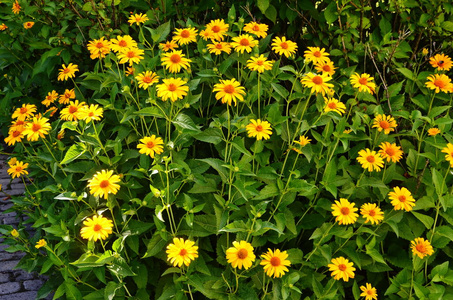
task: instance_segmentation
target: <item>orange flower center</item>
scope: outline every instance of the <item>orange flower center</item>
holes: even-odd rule
[[[102,181],[101,181],[99,185],[101,189],[102,188],[107,188],[109,185],[110,184],[108,180],[104,180]]]
[[[319,51],[315,51],[313,54],[313,56],[318,57],[318,58],[322,56],[321,52]]]
[[[96,45],[97,48],[103,48],[104,46],[105,45],[101,42],[98,42]]]
[[[148,142],[147,142],[146,146],[151,149],[154,148],[155,144],[151,141],[150,141]]]
[[[270,264],[274,267],[277,267],[281,265],[281,261],[280,258],[276,257],[272,257],[270,260]]]
[[[376,214],[375,210],[373,209],[374,210],[370,210],[369,213],[370,216],[374,217]]]
[[[135,55],[134,51],[128,51],[127,53],[127,57],[130,58],[134,58],[135,56]]]
[[[370,155],[366,157],[366,160],[370,163],[374,163],[375,161],[375,157],[372,155]]]
[[[122,40],[118,42],[118,45],[121,47],[126,47],[127,46],[127,42],[124,40]]]
[[[184,256],[188,253],[186,249],[181,249],[179,253],[180,256]]]
[[[78,107],[76,106],[70,106],[68,110],[69,113],[72,114],[76,113],[78,111]]]
[[[443,67],[443,66],[445,62],[441,60],[442,61],[438,61],[438,63],[437,63],[439,67]]]
[[[15,169],[17,173],[18,173],[22,172],[23,168],[20,166],[16,166],[16,169]]]
[[[342,215],[348,215],[350,213],[350,209],[347,207],[342,207],[340,211]]]
[[[280,45],[281,48],[286,50],[286,49],[290,48],[289,47],[287,42],[282,42]]]
[[[367,85],[368,81],[367,82],[367,78],[364,78],[362,77],[358,80],[361,85]]]
[[[367,292],[367,295],[371,296],[375,295],[374,294],[372,289],[368,289],[370,290],[367,290],[366,294]]]
[[[385,151],[387,155],[392,156],[393,156],[397,153],[395,153],[395,149],[391,148],[387,148]]]
[[[152,79],[148,76],[145,76],[142,80],[143,82],[148,84],[151,83]]]
[[[24,125],[24,121],[17,121],[15,124],[15,126],[20,126]]]
[[[64,74],[66,74],[72,71],[68,68],[65,68],[63,71]]]
[[[322,67],[323,71],[328,72],[332,71],[331,70],[330,66],[329,65],[325,65]]]
[[[263,129],[262,125],[257,125],[255,129],[255,130],[259,132],[263,131]]]
[[[264,61],[260,60],[256,61],[256,63],[259,67],[260,66],[264,65]]]
[[[71,96],[71,94],[69,93],[65,93],[64,96],[66,98],[70,98]]]
[[[259,31],[260,29],[258,25],[254,25],[252,29],[254,31]]]
[[[223,44],[219,43],[215,45],[215,48],[220,49],[222,49],[222,45]]]
[[[176,54],[174,54],[170,57],[170,61],[175,64],[177,64],[181,62],[181,58],[180,55]]]
[[[168,86],[168,90],[172,92],[174,92],[177,88],[177,87],[174,83],[170,83]]]
[[[334,102],[330,102],[328,105],[329,108],[332,109],[336,109],[337,107],[336,103]]]
[[[312,82],[317,85],[319,85],[323,84],[323,80],[321,76],[315,76],[312,78]]]
[[[28,110],[26,107],[22,107],[21,106],[20,111],[21,114],[25,114]]]
[[[20,135],[21,133],[21,132],[16,130],[16,132],[15,130],[12,134],[13,137],[16,137]]]
[[[379,122],[379,126],[383,129],[387,129],[390,128],[390,124],[386,121],[384,120]]]
[[[345,271],[347,268],[348,267],[344,264],[339,264],[341,265],[338,265],[339,270],[341,271]]]
[[[36,132],[40,130],[41,129],[41,125],[39,124],[34,123],[32,126],[32,131]]]
[[[438,79],[434,81],[434,85],[442,89],[443,88],[445,87],[445,82],[443,80],[439,79]]]
[[[96,232],[101,230],[102,228],[103,227],[99,224],[95,224],[93,227],[93,231],[97,231]]]
[[[183,30],[180,35],[181,35],[182,38],[186,38],[190,37],[190,33],[189,30]]]
[[[46,96],[46,98],[48,101],[52,101],[53,99],[54,98],[50,95]]]
[[[239,259],[243,259],[247,258],[248,254],[248,251],[245,249],[244,248],[240,249],[237,253],[237,258]]]
[[[89,113],[88,111],[88,116],[91,117],[93,117],[94,116],[94,112],[90,111]]]
[[[211,30],[215,33],[218,33],[220,31],[220,27],[216,25],[214,26],[213,26]]]
[[[228,94],[232,94],[236,91],[235,90],[234,86],[230,84],[231,85],[226,85],[224,88],[224,92]]]
[[[401,202],[405,202],[406,201],[406,197],[404,195],[400,195],[398,198],[399,201]]]
[[[242,46],[249,46],[250,44],[249,40],[245,38],[241,39],[241,40],[239,44]]]
[[[422,244],[417,244],[416,247],[415,247],[418,252],[425,253],[426,251],[426,249],[424,245]]]

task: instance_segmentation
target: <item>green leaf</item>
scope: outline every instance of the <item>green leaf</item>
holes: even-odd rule
[[[441,23],[441,27],[446,30],[452,32],[453,32],[453,22],[449,21],[445,21]]]
[[[431,229],[431,228],[434,223],[434,219],[432,217],[416,212],[412,211],[412,214],[419,220],[424,224],[427,229]]]
[[[443,176],[437,169],[433,168],[431,169],[432,175],[432,180],[436,190],[437,195],[440,197],[443,195],[444,191],[446,188]]]
[[[270,5],[266,11],[265,14],[265,16],[275,24],[277,15],[277,11],[275,7],[272,5]]]
[[[167,242],[166,240],[162,239],[162,236],[161,238],[160,234],[157,233],[148,241],[147,246],[147,250],[145,254],[142,258],[150,257],[154,256],[162,251]]]
[[[224,162],[219,159],[211,158],[208,158],[204,159],[197,159],[200,161],[204,162],[208,164],[218,172],[223,182],[227,182],[228,180],[228,175],[229,173],[227,168],[223,166]]]
[[[326,8],[324,12],[324,16],[328,24],[332,24],[334,22],[338,19],[337,4],[335,1],[332,1]]]
[[[223,140],[223,135],[222,131],[218,128],[207,128],[207,129],[197,134],[193,135],[194,138],[201,141],[209,143],[216,144],[215,145],[219,143]]]
[[[104,295],[104,299],[113,300],[118,289],[122,288],[122,284],[117,283],[113,281],[109,281],[109,282],[105,288]]]
[[[165,118],[164,114],[156,107],[147,107],[135,112],[134,111],[134,115],[143,116],[150,116],[160,118]]]
[[[86,149],[84,145],[79,143],[75,143],[77,144],[74,144],[69,148],[60,164],[65,164],[69,163],[73,161],[85,153]]]
[[[270,3],[269,2],[271,1],[267,0],[257,0],[257,6],[260,10],[262,14],[266,14],[265,13],[268,8]]]
[[[66,292],[67,299],[71,299],[78,300],[82,299],[82,295],[80,291],[78,290],[76,286],[68,282],[66,282],[65,290]]]
[[[186,129],[197,132],[201,131],[199,129],[190,117],[182,113],[180,113],[172,122],[173,124],[178,126],[184,129]]]
[[[407,78],[411,80],[415,80],[416,79],[413,73],[410,69],[404,68],[396,68],[397,70]]]

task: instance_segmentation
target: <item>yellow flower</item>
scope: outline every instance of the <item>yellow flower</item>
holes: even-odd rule
[[[373,286],[369,283],[365,283],[367,284],[364,286],[360,286],[360,290],[363,292],[359,295],[362,297],[365,297],[365,300],[377,300],[377,292],[376,288],[372,287]]]
[[[253,253],[254,249],[251,244],[245,241],[239,241],[241,242],[234,241],[233,246],[226,250],[226,256],[227,262],[231,264],[233,268],[237,268],[241,269],[244,267],[245,270],[249,269],[252,265],[256,258],[255,254]]]
[[[353,73],[355,74],[351,75],[350,80],[351,83],[354,88],[358,88],[359,92],[367,92],[371,94],[375,93],[376,85],[374,82],[371,82],[375,79],[369,75],[370,74],[364,73],[360,75],[357,73]]]
[[[18,2],[18,0],[16,0],[13,4],[12,8],[12,12],[15,14],[19,14],[20,10],[21,12],[21,7]]]
[[[398,187],[394,187],[393,192],[389,192],[389,194],[388,195],[395,210],[400,210],[411,211],[415,205],[415,201],[411,194],[409,190],[404,187],[400,188]]]
[[[47,122],[50,120],[44,117],[34,117],[31,122],[26,124],[25,129],[23,133],[26,136],[28,141],[36,141],[40,138],[39,137],[43,138],[48,134],[51,129],[51,124]]]
[[[231,46],[233,47],[236,52],[244,53],[245,50],[249,54],[252,50],[252,48],[258,45],[258,41],[256,40],[251,36],[247,34],[242,34],[238,36],[233,38],[232,37],[233,42],[231,42]]]
[[[61,110],[60,114],[60,118],[61,120],[72,121],[76,121],[80,119],[81,119],[80,114],[82,109],[85,105],[85,102],[83,102],[79,103],[79,99],[74,101],[70,101],[70,103],[68,106]]]
[[[451,68],[453,64],[451,59],[449,56],[442,54],[437,54],[433,57],[430,57],[430,64],[435,68],[437,68],[437,70],[442,71],[442,70],[449,71]]]
[[[387,159],[387,162],[393,161],[394,162],[399,162],[402,157],[403,151],[399,149],[401,149],[402,148],[398,146],[397,147],[395,143],[390,144],[389,142],[384,142],[379,146],[382,149],[378,151],[380,152],[379,153],[383,159]]]
[[[325,98],[325,103],[324,112],[326,113],[332,111],[337,113],[341,115],[346,112],[345,111],[346,107],[343,103],[336,99],[332,98]]]
[[[389,134],[390,132],[396,130],[393,128],[396,128],[397,124],[395,120],[392,116],[387,116],[384,114],[380,115],[377,115],[373,121],[373,125],[372,128],[377,128],[379,132],[384,131],[385,134]]]
[[[382,157],[374,151],[369,150],[371,149],[366,148],[365,150],[361,150],[358,152],[359,156],[358,158],[357,156],[357,161],[361,164],[362,168],[366,169],[370,172],[375,171],[379,172],[383,166],[384,165],[384,161]]]
[[[15,131],[17,130],[22,132],[25,128],[25,127],[28,122],[29,121],[23,120],[18,120],[16,121],[12,121],[12,122],[10,126],[9,131]]]
[[[133,67],[127,67],[125,73],[127,76],[134,75],[135,72],[135,68]]]
[[[44,112],[44,115],[47,116],[51,117],[57,112],[58,108],[54,106],[51,107]]]
[[[174,32],[173,40],[176,42],[180,45],[185,45],[194,42],[196,42],[197,30],[194,28],[182,28],[180,29],[176,29]]]
[[[7,29],[9,27],[3,23],[0,25],[0,30],[3,31]]]
[[[347,225],[355,223],[359,215],[355,212],[359,209],[355,207],[355,203],[350,203],[347,199],[343,198],[340,198],[340,200],[335,200],[335,202],[331,207],[332,211],[332,215],[335,217],[335,221],[337,222],[341,225]]]
[[[335,73],[336,66],[335,68],[333,63],[330,59],[326,62],[322,62],[315,64],[315,69],[319,72],[328,74],[329,76],[333,76]]]
[[[327,57],[330,55],[326,52],[324,48],[314,47],[306,47],[309,49],[304,52],[304,56],[307,61],[312,62],[315,64],[326,63],[331,60]]]
[[[66,88],[64,94],[61,94],[59,98],[59,103],[62,104],[69,104],[71,99],[75,99],[75,94],[74,89],[69,90],[67,89]]]
[[[12,157],[8,162],[8,165],[11,167],[17,164],[18,161],[16,157]]]
[[[272,61],[268,61],[266,57],[263,56],[265,55],[261,55],[258,57],[252,57],[248,60],[247,61],[247,66],[250,70],[255,71],[259,71],[257,72],[262,73],[266,70],[271,70],[273,65],[273,63]]]
[[[154,84],[159,82],[159,76],[155,73],[151,71],[146,71],[142,73],[141,73],[134,77],[136,78],[139,84],[139,88],[141,88],[146,89]]]
[[[240,83],[234,79],[228,80],[220,80],[220,83],[214,84],[213,92],[217,92],[215,96],[216,100],[221,100],[222,103],[226,103],[231,106],[233,102],[236,107],[237,100],[244,101],[244,97],[243,97],[246,93],[245,88],[240,85]]]
[[[427,48],[423,48],[422,50],[422,54],[424,55],[428,55],[429,54],[429,50]]]
[[[286,251],[281,252],[279,249],[273,251],[268,248],[268,252],[260,256],[262,260],[259,265],[263,265],[264,272],[270,277],[279,278],[283,276],[285,272],[289,272],[287,267],[292,263],[287,259],[288,255]]]
[[[245,32],[254,34],[258,37],[265,38],[267,35],[268,25],[266,24],[261,24],[254,22],[250,22],[246,24],[245,25],[243,29]]]
[[[451,80],[447,75],[443,74],[432,74],[434,75],[430,75],[426,78],[429,80],[424,84],[429,88],[435,91],[435,93],[439,93],[441,91],[447,93],[452,92],[453,87],[452,86]]]
[[[122,52],[128,50],[132,48],[137,48],[137,42],[129,35],[125,35],[123,36],[117,36],[116,39],[111,39],[110,42],[110,46],[111,50],[117,53],[118,52]]]
[[[160,43],[159,46],[164,52],[172,51],[178,48],[178,44],[175,41],[171,40],[172,41],[167,41],[164,43]]]
[[[286,37],[282,36],[284,37],[276,37],[272,40],[272,44],[271,44],[273,52],[274,51],[280,55],[285,55],[287,58],[291,56],[296,53],[298,47],[296,43],[290,40],[286,40]]]
[[[299,141],[293,141],[296,143],[302,146],[303,147],[307,145],[308,144],[310,144],[311,140],[312,139],[308,139],[306,136],[302,136],[302,135],[299,137]]]
[[[214,36],[215,36],[213,31],[208,28],[204,29],[206,30],[202,30],[199,32],[199,36],[201,36],[203,40],[207,41],[208,40],[214,41]]]
[[[450,162],[451,167],[453,167],[453,144],[449,143],[448,142],[447,146],[442,149],[441,152],[446,153],[445,158],[446,161]]]
[[[29,21],[24,23],[23,22],[23,26],[25,29],[29,29],[33,27],[35,23],[36,22]]]
[[[47,246],[47,242],[43,239],[41,239],[36,243],[35,248],[37,248],[38,249],[42,247],[46,247]]]
[[[190,64],[191,60],[186,58],[184,54],[180,51],[175,50],[169,53],[164,53],[161,59],[162,63],[163,66],[172,73],[176,73],[181,71],[181,68],[186,69],[190,68]]]
[[[87,123],[91,122],[92,121],[100,121],[103,116],[103,109],[101,106],[100,108],[98,104],[91,104],[90,106],[86,105],[82,106],[78,115],[79,118]]]
[[[219,55],[223,52],[230,54],[231,52],[231,47],[229,43],[225,42],[215,42],[212,44],[207,44],[207,47],[209,51],[209,53],[214,53],[215,55]]]
[[[148,155],[152,158],[154,158],[155,154],[161,154],[163,151],[163,147],[164,143],[161,137],[156,137],[156,135],[152,135],[151,137],[145,137],[141,139],[140,140],[140,144],[136,145],[139,150],[140,148],[139,153]]]
[[[58,97],[58,93],[54,90],[52,92],[48,92],[47,96],[45,98],[41,103],[47,107],[51,105],[51,104],[55,102]]]
[[[427,131],[429,136],[436,136],[436,135],[441,133],[440,129],[434,127],[434,128],[427,129],[429,130]]]
[[[60,81],[64,81],[68,79],[68,78],[72,78],[75,77],[75,72],[79,70],[77,65],[70,63],[69,64],[66,68],[66,65],[64,64],[62,65],[62,69],[59,69],[60,72],[58,76],[58,80]]]
[[[150,19],[144,14],[140,13],[141,14],[135,14],[130,16],[128,21],[131,27],[135,22],[136,24],[137,25],[141,25],[139,24],[144,23]]]
[[[251,119],[249,124],[246,127],[248,137],[256,137],[257,140],[265,139],[265,140],[269,139],[272,134],[272,130],[271,125],[269,122],[258,119],[257,120]]]
[[[22,107],[16,109],[12,115],[12,119],[23,120],[29,119],[29,118],[33,116],[37,109],[36,105],[32,104],[22,104]]]
[[[21,130],[9,130],[8,135],[4,140],[7,145],[10,146],[15,145],[16,142],[21,142],[24,137],[23,131],[25,130],[23,129]]]
[[[424,238],[415,238],[415,240],[411,242],[411,247],[413,254],[413,255],[417,255],[420,259],[422,259],[427,256],[431,256],[434,252],[432,245],[430,244],[429,240],[425,240]]]
[[[357,269],[353,267],[353,263],[341,256],[337,258],[333,258],[330,265],[328,263],[329,271],[332,271],[331,275],[335,280],[339,280],[342,279],[346,282],[348,282],[350,278],[354,278],[355,276],[354,271]]]
[[[90,58],[93,59],[99,58],[103,58],[110,52],[111,42],[107,40],[104,40],[104,37],[99,38],[101,39],[96,39],[88,43],[87,47],[90,53]]]
[[[189,240],[185,240],[182,238],[177,238],[173,238],[173,243],[169,244],[166,251],[167,255],[167,260],[175,267],[181,267],[183,264],[188,267],[193,260],[198,257],[198,246],[195,246],[195,242]]]
[[[173,102],[177,101],[178,99],[182,99],[188,94],[189,88],[187,85],[186,81],[179,78],[170,78],[168,79],[163,79],[163,84],[161,84],[156,86],[157,90],[157,96],[161,98],[164,102],[169,99]]]
[[[144,60],[144,50],[136,48],[132,48],[125,50],[116,55],[120,61],[118,62],[121,63],[127,63],[131,66],[135,63],[139,63],[143,58]]]
[[[19,233],[16,229],[14,229],[9,233],[15,238],[19,237],[20,234]]]
[[[365,223],[371,222],[372,225],[377,224],[381,222],[384,218],[384,215],[382,211],[376,204],[372,203],[366,203],[361,206],[360,212],[362,216],[366,219]]]
[[[112,233],[113,224],[112,220],[105,218],[101,215],[94,215],[93,218],[89,218],[85,219],[83,223],[84,227],[82,227],[80,233],[82,238],[85,239],[96,242],[98,240],[105,240],[108,236],[108,235]]]
[[[12,179],[20,177],[22,175],[27,175],[28,173],[29,172],[25,169],[30,165],[28,163],[24,163],[20,161],[16,161],[16,163],[12,165],[10,165],[10,167],[7,171],[7,172],[12,178]]]
[[[108,199],[108,194],[112,193],[116,195],[120,187],[118,183],[121,181],[119,175],[113,175],[113,170],[103,170],[97,172],[93,177],[93,178],[88,181],[88,186],[90,189],[90,193],[96,196],[104,197],[104,199]]]
[[[206,25],[206,29],[211,31],[213,33],[213,37],[212,39],[219,41],[223,41],[224,37],[226,34],[229,28],[229,24],[225,24],[224,20],[218,19],[212,21]]]
[[[333,79],[329,76],[324,74],[319,75],[309,72],[311,73],[305,74],[305,75],[301,80],[301,82],[305,88],[306,87],[311,88],[311,93],[316,93],[316,94],[320,93],[324,96],[326,93],[330,95],[334,94],[333,93],[333,84],[327,82]]]

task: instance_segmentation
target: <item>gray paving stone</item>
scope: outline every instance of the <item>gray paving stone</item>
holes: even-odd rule
[[[19,221],[16,217],[5,217],[7,218],[3,218],[2,223],[2,224],[9,225],[16,225],[20,222]]]
[[[9,282],[1,284],[0,285],[0,295],[12,294],[13,293],[18,292],[21,288],[21,287],[20,283],[16,282]]]
[[[36,275],[32,273],[29,273],[23,270],[17,270],[14,275],[16,276],[16,277],[14,281],[18,281],[16,282],[22,281],[31,280],[36,278]]]
[[[31,291],[27,292],[23,292],[17,293],[10,295],[4,296],[0,296],[0,300],[29,300],[36,299],[37,296],[37,292],[35,291]]]
[[[19,260],[13,260],[9,261],[6,261],[1,263],[0,266],[0,272],[9,271],[13,270],[16,265],[18,264]]]
[[[0,283],[3,283],[8,282],[12,279],[11,278],[10,274],[5,272],[6,273],[0,273]]]
[[[26,290],[33,291],[37,291],[42,286],[43,282],[43,281],[38,279],[36,280],[31,280],[25,281],[24,280],[23,285]]]
[[[0,261],[13,260],[17,260],[22,258],[22,257],[26,254],[22,252],[18,252],[10,253],[5,251],[1,251],[3,252],[0,252]]]

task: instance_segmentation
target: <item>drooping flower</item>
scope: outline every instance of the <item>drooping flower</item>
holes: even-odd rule
[[[326,62],[322,62],[315,64],[315,69],[319,72],[329,74],[327,75],[332,76],[335,74],[335,70],[336,68],[331,60],[330,59]]]
[[[285,55],[287,58],[291,56],[296,53],[298,47],[296,43],[290,40],[287,40],[285,36],[281,37],[275,37],[272,41],[272,45],[271,43],[272,49],[273,51],[280,55]]]
[[[335,217],[335,221],[339,223],[341,225],[347,225],[355,223],[359,215],[355,212],[359,209],[355,207],[355,203],[351,202],[344,198],[340,198],[340,200],[335,200],[335,202],[331,207],[332,211],[332,215]]]
[[[222,103],[226,103],[231,106],[234,101],[234,105],[236,105],[238,100],[240,101],[244,101],[244,97],[243,97],[246,93],[245,88],[240,85],[240,83],[234,79],[228,80],[220,80],[220,83],[214,84],[213,92],[216,92],[215,97],[217,100],[221,100]]]
[[[372,94],[374,93],[376,88],[376,84],[372,81],[374,81],[374,78],[369,75],[370,74],[364,73],[359,75],[358,73],[353,73],[355,74],[351,75],[350,80],[351,83],[354,88],[358,88],[359,92],[366,92]]]
[[[362,297],[365,297],[365,300],[377,300],[377,292],[376,288],[372,287],[373,286],[369,283],[365,283],[367,284],[364,286],[360,286],[360,290],[363,292],[359,295]]]
[[[28,21],[24,23],[23,22],[23,26],[25,29],[29,29],[33,27],[35,23],[36,22]]]
[[[68,78],[72,78],[75,77],[75,72],[79,70],[77,65],[70,63],[69,64],[67,67],[65,64],[62,64],[62,69],[59,69],[60,72],[58,76],[58,80],[60,81],[64,81],[68,79]]]
[[[146,71],[141,73],[136,76],[135,77],[139,84],[139,88],[141,88],[146,89],[154,84],[159,82],[159,76],[155,73],[151,71]]]
[[[74,89],[68,90],[70,89],[65,89],[65,91],[64,93],[60,95],[59,99],[59,103],[64,105],[69,104],[71,99],[75,99],[76,96],[75,95]]]
[[[44,116],[48,116],[51,117],[57,112],[58,108],[54,106],[53,106],[49,108],[44,112]]]
[[[3,31],[7,29],[9,27],[5,24],[3,22],[0,26],[0,31]]]
[[[10,167],[11,167],[17,164],[18,161],[16,157],[11,157],[13,158],[10,158],[8,162],[7,162]]]
[[[370,172],[375,171],[379,172],[383,166],[384,165],[384,161],[382,157],[375,151],[371,151],[370,149],[366,148],[365,150],[361,150],[358,152],[359,156],[358,158],[357,156],[357,160],[361,165],[362,167]]]
[[[227,24],[221,19],[212,20],[212,21],[206,25],[207,30],[208,30],[212,31],[213,35],[213,39],[217,41],[223,41],[226,34],[229,28],[229,24]]]
[[[163,79],[163,84],[158,85],[156,86],[157,92],[157,96],[159,97],[164,101],[170,99],[173,103],[179,99],[183,99],[188,93],[189,89],[186,82],[180,78],[169,78],[167,79]]]
[[[197,31],[194,27],[190,27],[188,28],[184,28],[176,29],[174,32],[173,40],[179,44],[180,45],[185,45],[194,42],[196,42]]]
[[[268,121],[262,121],[259,119],[255,120],[251,119],[249,124],[246,127],[248,137],[256,137],[257,140],[265,139],[265,140],[269,139],[272,134],[272,130],[271,125]]]
[[[296,143],[302,146],[303,147],[307,145],[308,144],[310,144],[311,140],[312,139],[309,139],[305,136],[301,135],[299,138],[299,141],[295,140],[294,143]]]
[[[414,241],[411,241],[411,247],[413,254],[413,255],[417,255],[420,259],[422,259],[427,256],[431,256],[434,252],[433,248],[429,240],[424,240],[426,239],[419,237],[421,238],[415,238]]]
[[[395,120],[392,116],[387,116],[384,114],[379,114],[374,118],[372,127],[377,129],[379,132],[384,131],[385,134],[389,134],[392,130],[393,132],[397,126],[397,124]]]
[[[441,133],[440,129],[435,127],[428,129],[428,131],[427,131],[429,136],[436,136],[436,135]]]
[[[144,50],[136,48],[132,48],[125,50],[117,54],[118,60],[119,58],[119,63],[127,63],[131,66],[135,63],[137,64],[142,60],[144,59]]]
[[[80,234],[83,239],[87,239],[91,241],[104,240],[108,237],[108,235],[112,233],[113,224],[112,220],[106,218],[101,215],[95,215],[91,218],[86,218],[83,222],[84,227],[81,227]]]
[[[411,211],[415,205],[415,200],[412,196],[410,191],[404,187],[400,188],[401,187],[394,187],[393,192],[389,192],[389,194],[388,195],[395,210],[400,210]]]
[[[31,122],[27,123],[25,127],[23,134],[28,137],[27,138],[28,141],[36,141],[40,138],[39,137],[43,138],[48,134],[51,129],[51,126],[49,122],[48,123],[49,119],[44,117],[34,117]]]
[[[252,265],[256,258],[253,246],[249,243],[245,241],[239,241],[241,242],[234,241],[233,246],[226,250],[226,256],[227,262],[231,264],[233,268],[237,268],[241,269],[244,268],[245,270],[249,269]]]
[[[108,194],[112,193],[116,195],[120,187],[119,182],[121,181],[119,175],[113,175],[113,170],[103,170],[97,172],[93,177],[93,178],[88,181],[88,186],[90,189],[90,193],[95,196],[104,197],[104,199],[108,199]]]
[[[207,47],[209,51],[209,53],[212,53],[216,55],[220,55],[223,52],[230,54],[231,52],[231,46],[229,43],[225,42],[215,42],[212,44],[207,44]]]
[[[23,120],[18,120],[16,121],[12,121],[12,122],[9,128],[9,131],[15,131],[17,130],[22,132],[23,130],[24,132],[25,127],[28,122],[29,121]]]
[[[15,164],[10,164],[10,168],[7,171],[7,172],[12,178],[12,179],[20,177],[22,175],[27,175],[28,173],[27,169],[29,165],[30,164],[26,163],[20,161],[16,161]]]
[[[252,22],[246,23],[243,29],[245,32],[255,34],[257,37],[264,38],[267,36],[268,25],[267,24]]]
[[[90,106],[86,105],[82,106],[78,115],[79,119],[83,120],[87,123],[91,122],[92,121],[100,121],[103,116],[103,109],[101,106],[100,108],[98,104],[91,104]]]
[[[362,216],[366,219],[365,223],[371,222],[372,225],[377,224],[381,222],[384,218],[384,214],[382,211],[376,204],[372,203],[366,203],[361,206],[360,212]]]
[[[111,46],[111,42],[107,40],[105,40],[103,36],[99,39],[95,39],[89,42],[87,46],[88,49],[90,53],[90,58],[93,59],[99,58],[103,58],[110,52]]]
[[[143,154],[148,155],[152,158],[154,158],[155,154],[160,154],[163,152],[163,148],[164,142],[162,138],[158,137],[157,138],[155,134],[150,137],[145,137],[141,139],[140,140],[140,144],[136,145],[139,150],[140,148],[139,153]]]
[[[10,146],[15,145],[16,142],[21,142],[24,137],[23,131],[25,130],[23,129],[21,130],[9,130],[8,135],[4,140],[7,145]]]
[[[114,38],[110,40],[110,47],[112,51],[117,52],[115,53],[122,52],[128,50],[132,48],[137,48],[138,46],[137,42],[129,35],[126,35],[122,36],[117,36],[116,39]]]
[[[190,240],[185,240],[182,238],[177,238],[173,238],[173,243],[169,244],[166,251],[167,255],[167,260],[175,267],[181,267],[183,264],[188,267],[193,260],[198,257],[198,246],[195,246],[195,242]]]
[[[11,236],[14,236],[12,237],[16,238],[20,236],[19,232],[15,229],[14,229],[10,232]]]
[[[327,113],[331,111],[335,112],[341,115],[344,113],[345,113],[346,108],[345,104],[344,104],[338,100],[333,98],[323,98],[325,99],[325,103],[324,112]]]
[[[328,263],[329,271],[332,271],[331,275],[335,280],[339,280],[342,279],[346,282],[348,282],[350,278],[354,278],[355,276],[354,272],[357,268],[353,267],[353,263],[351,262],[347,259],[341,256],[337,258],[333,258],[330,265]]]
[[[316,94],[320,93],[324,96],[327,92],[328,96],[333,94],[333,84],[327,82],[333,79],[329,76],[325,74],[317,75],[319,74],[309,73],[305,74],[301,81],[304,87],[311,88],[311,93],[316,93]]]
[[[32,104],[22,104],[22,106],[14,111],[12,115],[12,119],[23,120],[21,121],[28,119],[33,116],[37,109],[36,105]]]
[[[402,151],[400,146],[396,146],[396,144],[394,143],[384,142],[379,146],[382,150],[379,150],[379,154],[383,157],[381,158],[387,159],[387,162],[399,162],[402,157],[403,151]]]
[[[72,121],[76,121],[80,119],[80,115],[82,108],[86,105],[85,102],[80,102],[79,104],[79,100],[74,100],[76,101],[70,101],[70,103],[68,106],[61,110],[60,115],[61,120]]]
[[[424,55],[428,55],[429,54],[429,50],[427,48],[423,48],[422,50],[422,54]]]
[[[141,25],[139,24],[144,23],[150,19],[147,16],[147,15],[141,13],[139,14],[134,14],[129,17],[128,21],[131,27],[134,23],[137,25]]]
[[[268,248],[268,252],[260,256],[262,260],[259,265],[263,265],[264,272],[270,277],[279,278],[283,276],[285,272],[289,272],[287,267],[292,263],[287,259],[288,255],[286,251],[281,251],[277,249],[273,251]]]
[[[432,57],[431,56],[429,61],[431,65],[435,68],[440,71],[449,71],[451,68],[453,64],[451,59],[448,55],[440,54],[436,54],[436,55]]]
[[[187,58],[186,58],[182,51],[175,50],[171,52],[163,54],[161,59],[162,63],[163,66],[172,73],[176,73],[181,71],[181,68],[186,69],[190,68],[190,62],[192,62],[193,61]]]
[[[165,43],[161,43],[159,44],[159,48],[160,48],[165,52],[172,51],[179,47],[177,43],[175,41],[171,40],[172,41],[166,41]]]
[[[135,73],[135,68],[133,67],[127,67],[125,73],[127,76],[133,76]]]
[[[266,57],[263,55],[258,56],[260,57],[252,57],[248,60],[247,61],[247,66],[250,70],[255,71],[259,71],[257,72],[262,73],[266,70],[271,70],[273,65],[273,63],[272,61],[268,61]]]
[[[446,161],[450,162],[451,167],[453,167],[453,144],[449,143],[441,150],[441,152],[446,153],[445,158]]]
[[[434,90],[435,93],[443,92],[447,93],[452,92],[452,85],[451,80],[447,75],[443,74],[432,74],[434,75],[430,75],[427,77],[428,81],[425,84],[428,88]]]
[[[307,61],[312,62],[315,64],[326,63],[331,60],[327,57],[331,54],[327,53],[324,48],[314,47],[306,47],[309,49],[304,52],[304,56]]]
[[[39,249],[39,248],[47,246],[47,242],[43,239],[41,239],[36,243],[35,248]]]
[[[258,41],[256,40],[251,36],[247,34],[242,34],[238,36],[233,38],[231,44],[235,51],[241,53],[241,54],[245,52],[250,53],[254,47],[258,45]]]
[[[15,14],[19,14],[19,13],[21,10],[21,6],[19,5],[18,0],[17,0],[13,3],[12,8],[12,12]]]
[[[41,103],[47,107],[49,106],[56,101],[59,95],[58,94],[54,89],[52,92],[48,92],[47,96],[45,98]]]
[[[205,29],[200,31],[199,34],[203,40],[208,41],[208,40],[215,41],[214,38],[214,32],[208,28]]]

